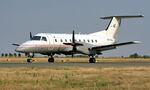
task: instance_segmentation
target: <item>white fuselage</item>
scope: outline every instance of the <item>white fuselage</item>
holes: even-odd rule
[[[110,22],[105,30],[103,30],[96,32],[88,34],[76,34],[75,35],[74,30],[72,34],[58,34],[44,33],[40,33],[33,36],[32,35],[30,31],[30,40],[23,43],[21,45],[17,44],[12,44],[18,47],[16,49],[15,51],[25,53],[28,57],[32,58],[34,53],[38,53],[46,55],[51,56],[48,61],[50,62],[54,62],[53,55],[55,54],[59,54],[72,55],[73,58],[73,55],[78,53],[80,54],[84,54],[90,56],[89,62],[93,63],[96,61],[94,57],[96,55],[102,54],[103,51],[115,49],[120,46],[128,45],[132,44],[136,44],[140,43],[136,41],[120,43],[116,43],[117,35],[118,37],[119,28],[121,24],[121,19],[127,18],[131,18],[144,17],[141,15],[135,15],[133,16],[118,16],[102,17],[102,19],[111,19]],[[27,62],[29,62],[32,60],[28,59]]]
[[[34,36],[33,35],[33,40],[30,40],[25,42],[16,48],[17,53],[18,52],[27,53],[39,53],[44,54],[55,53],[59,53],[57,54],[61,53],[68,54],[70,53],[65,53],[72,50],[72,46],[70,45],[66,45],[62,43],[71,43],[72,41],[72,34],[56,34],[44,33],[40,33],[38,34]],[[91,34],[75,34],[76,39],[75,37],[76,42],[85,43],[91,47],[92,46],[98,46],[109,45],[115,43],[115,39],[114,38],[110,38],[105,35],[101,34],[102,35],[98,34],[99,35]],[[80,46],[79,48],[78,46],[78,51],[80,51],[84,54],[84,52],[82,52],[84,48],[84,47]],[[91,52],[86,52],[85,54],[88,53],[88,54]]]

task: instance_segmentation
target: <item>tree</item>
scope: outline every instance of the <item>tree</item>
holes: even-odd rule
[[[18,54],[14,53],[14,57],[18,56],[16,55]]]
[[[1,57],[4,57],[4,53],[3,54],[2,52]]]
[[[5,53],[5,57],[9,56],[7,55],[9,54]]]
[[[9,53],[9,57],[12,57],[14,55],[11,53]]]
[[[150,58],[150,56],[146,55],[143,55],[143,58]]]
[[[128,57],[131,58],[141,58],[141,56],[136,53],[132,54]]]
[[[21,55],[22,54],[18,53],[18,57],[21,57]]]

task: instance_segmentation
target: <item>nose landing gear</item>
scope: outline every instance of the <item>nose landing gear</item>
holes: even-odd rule
[[[50,56],[49,54],[50,58],[48,60],[49,63],[54,63],[55,59],[54,61],[53,54],[51,54]]]
[[[48,62],[53,63],[54,62],[54,58],[52,57],[48,59]]]
[[[30,63],[34,62],[33,61],[32,58],[34,57],[34,53],[26,53],[26,56],[28,56],[27,62]]]

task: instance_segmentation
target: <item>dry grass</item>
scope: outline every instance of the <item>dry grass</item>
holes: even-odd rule
[[[133,58],[97,58],[97,62],[150,62],[150,59],[138,58],[137,59]],[[89,58],[84,58],[77,57],[73,58],[55,58],[55,62],[88,62]],[[5,62],[10,63],[15,62],[18,63],[16,62],[21,63],[27,62],[26,61],[27,58],[17,58],[13,57],[9,58],[8,57],[4,58],[0,58],[0,63]],[[47,62],[47,59],[49,58],[33,58],[34,62],[32,63],[46,62]]]
[[[4,68],[0,68],[0,89],[3,90],[52,90],[63,90],[61,89],[70,90],[144,90],[149,90],[150,88],[150,67],[53,67],[51,68]]]

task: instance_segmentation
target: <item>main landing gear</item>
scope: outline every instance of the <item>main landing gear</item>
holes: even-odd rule
[[[55,59],[54,61],[53,55],[50,55],[50,58],[48,60],[49,63],[54,63]]]
[[[89,63],[96,63],[96,58],[95,60],[94,56],[93,56],[89,58]]]

